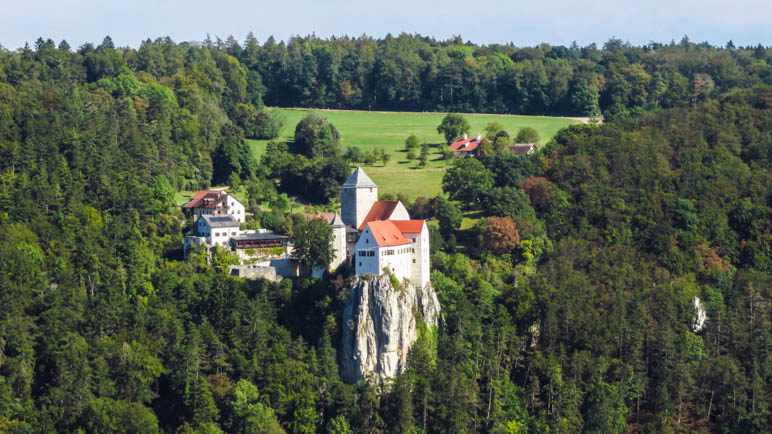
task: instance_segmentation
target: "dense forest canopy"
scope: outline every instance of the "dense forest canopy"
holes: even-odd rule
[[[673,431],[768,432],[772,427],[772,178],[772,51],[761,46],[725,49],[689,42],[635,47],[610,39],[603,47],[483,46],[400,34],[382,39],[297,37],[285,43],[229,40],[176,44],[167,38],[144,42],[137,50],[114,47],[110,39],[73,50],[66,43],[40,39],[32,48],[0,52],[0,432],[570,432]],[[251,206],[279,190],[331,198],[348,170],[336,147],[337,131],[319,119],[308,119],[308,145],[276,142],[258,164],[244,138],[275,134],[277,121],[264,105],[578,115],[604,114],[604,124],[571,126],[531,157],[495,151],[478,159],[458,159],[442,181],[448,198],[410,198],[411,215],[432,219],[432,281],[444,310],[441,328],[423,333],[411,351],[407,373],[391,382],[348,385],[340,381],[336,351],[351,275],[344,270],[323,280],[250,281],[227,276],[227,255],[215,251],[211,265],[201,256],[181,261],[182,236],[188,224],[175,204],[174,193],[222,182],[245,189]],[[271,213],[247,225],[271,225],[290,234],[297,223],[285,196],[279,196]],[[695,297],[708,312],[704,328],[695,327]],[[480,217],[474,227],[461,230],[464,213]]]

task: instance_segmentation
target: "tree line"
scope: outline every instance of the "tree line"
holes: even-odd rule
[[[313,115],[299,125],[293,143],[271,143],[261,164],[255,162],[244,138],[255,124],[238,116],[271,119],[271,78],[224,48],[228,41],[199,44],[148,41],[137,50],[115,48],[107,37],[100,45],[76,49],[40,39],[34,48],[0,52],[0,431],[5,432],[525,432],[593,432],[652,431],[766,432],[770,430],[772,241],[770,222],[772,97],[764,48],[719,49],[689,42],[653,48],[609,47],[594,52],[619,62],[640,61],[644,72],[665,61],[687,80],[683,103],[642,109],[631,99],[617,100],[625,110],[615,112],[597,98],[607,122],[566,128],[532,157],[495,151],[505,136],[490,126],[491,153],[455,161],[442,181],[446,197],[403,199],[414,217],[431,219],[432,281],[445,313],[438,330],[422,330],[409,356],[407,373],[393,381],[347,385],[340,380],[336,350],[351,273],[345,269],[322,280],[250,281],[228,276],[225,262],[200,256],[182,262],[181,247],[186,225],[176,192],[222,182],[243,186],[254,204],[270,196],[272,211],[249,218],[248,227],[277,227],[290,234],[298,223],[285,192],[313,191],[315,196],[331,197],[348,170],[338,147],[334,126]],[[304,43],[317,60],[311,46],[362,45],[364,56],[406,41],[432,48],[421,55],[470,50],[469,62],[489,48],[409,36],[381,40],[298,38],[276,52]],[[693,78],[721,60],[709,92],[694,96]],[[553,46],[524,49],[501,46],[515,66],[530,52],[563,52]],[[709,315],[704,329],[695,330],[693,299],[698,297]],[[323,81],[314,81],[312,96],[321,94]],[[577,64],[592,66],[590,55],[578,57]],[[675,98],[668,89],[659,106]],[[463,91],[453,86],[454,104]],[[704,76],[699,90],[710,87]]]

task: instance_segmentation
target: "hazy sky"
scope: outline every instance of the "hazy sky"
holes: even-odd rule
[[[460,1],[456,0],[430,1],[384,0],[376,2],[361,0],[230,1],[224,0],[126,0],[119,2],[107,0],[0,0],[0,45],[14,50],[29,42],[31,46],[37,38],[65,39],[75,48],[88,41],[97,44],[109,33],[116,45],[137,47],[143,39],[169,36],[175,41],[202,41],[209,33],[212,38],[233,35],[241,42],[251,30],[261,43],[269,36],[286,40],[289,36],[315,33],[321,37],[368,34],[376,37],[404,32],[417,33],[442,39],[457,35],[476,43],[513,43],[518,46],[530,46],[545,42],[555,45],[568,45],[575,40],[582,46],[594,42],[601,44],[613,36],[638,45],[652,41],[661,42],[678,41],[686,34],[693,41],[724,45],[730,38],[737,45],[772,45],[772,0],[650,0],[508,1],[496,0]]]

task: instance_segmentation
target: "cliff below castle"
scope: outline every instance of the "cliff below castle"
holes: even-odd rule
[[[374,376],[387,377],[394,377],[405,371],[410,347],[417,339],[417,325],[420,320],[430,329],[437,325],[440,313],[440,306],[433,288],[428,284],[422,288],[403,283],[401,288],[395,288],[388,276],[359,278],[351,289],[344,309],[341,360],[342,378],[349,383],[355,383]]]

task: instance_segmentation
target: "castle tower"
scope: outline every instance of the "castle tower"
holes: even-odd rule
[[[347,244],[346,227],[336,212],[334,219],[330,224],[333,234],[333,240],[334,258],[328,267],[332,270],[336,270],[347,258]]]
[[[361,224],[374,204],[378,199],[377,186],[368,176],[361,167],[358,167],[348,179],[341,187],[341,217],[345,225],[358,228]]]

